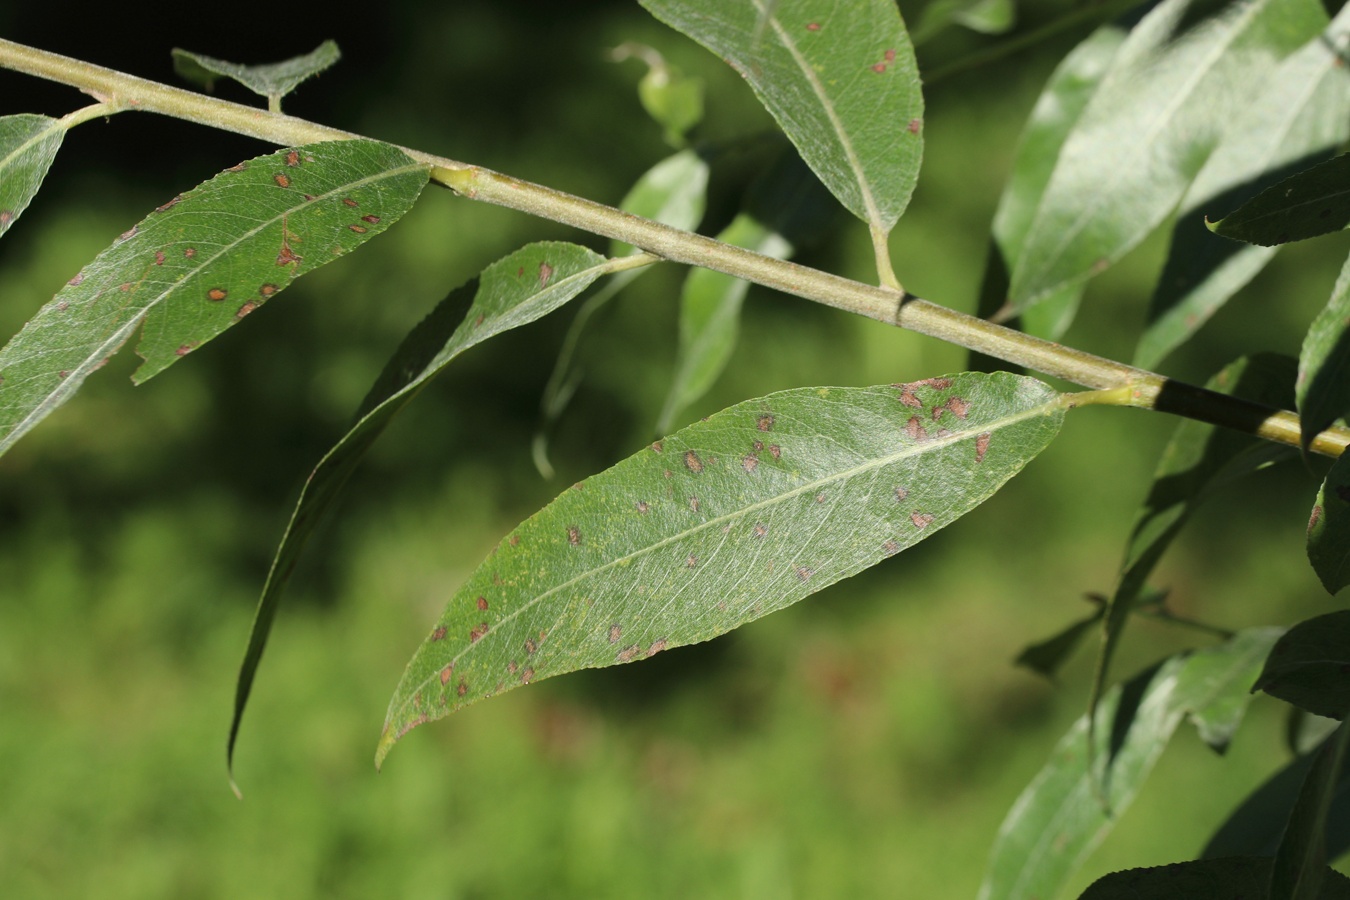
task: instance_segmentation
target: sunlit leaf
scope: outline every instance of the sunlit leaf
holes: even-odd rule
[[[335,64],[342,57],[336,43],[329,39],[309,53],[277,63],[251,66],[234,63],[178,49],[172,51],[176,71],[183,77],[209,87],[221,77],[232,79],[271,101],[278,101],[301,83]]]
[[[313,144],[250,160],[169,201],[125,233],[65,285],[0,352],[0,453],[74,393],[145,322],[137,352],[144,360],[133,380],[143,382],[265,304],[298,276],[340,256],[385,230],[411,206],[428,179],[429,168],[389,145],[363,140]]]
[[[1079,900],[1204,900],[1234,900],[1238,898],[1265,900],[1270,896],[1267,891],[1274,866],[1274,859],[1253,856],[1207,859],[1113,873],[1098,880],[1081,895]],[[1350,900],[1350,879],[1328,868],[1320,892],[1314,895],[1317,900]]]
[[[1010,375],[966,373],[917,383],[869,388],[802,388],[741,403],[665,438],[614,467],[574,486],[508,536],[453,597],[403,675],[389,708],[376,762],[410,729],[471,703],[543,677],[641,659],[667,648],[707,640],[783,607],[877,563],[932,534],[984,501],[1046,446],[1059,429],[1065,407],[1060,395],[1035,380]]]
[[[1350,154],[1343,154],[1289,177],[1269,188],[1224,218],[1209,225],[1215,233],[1232,239],[1265,246],[1272,246],[1307,239],[1342,230],[1350,225]]]
[[[706,393],[731,359],[738,333],[741,305],[749,285],[746,281],[704,268],[694,268],[688,273],[681,299],[680,338],[675,374],[657,425],[657,433],[666,433],[682,410]],[[779,259],[786,259],[793,249],[782,236],[764,226],[749,215],[741,214],[718,236],[718,240]]]
[[[1283,61],[1251,101],[1237,110],[1224,138],[1193,183],[1182,203],[1166,265],[1152,299],[1148,324],[1139,342],[1134,363],[1152,369],[1170,352],[1189,338],[1233,295],[1263,268],[1276,251],[1221,239],[1206,228],[1203,213],[1230,209],[1247,200],[1291,170],[1328,155],[1350,137],[1350,77],[1337,50],[1350,30],[1350,10],[1346,8],[1325,32]]]
[[[1275,859],[1269,894],[1270,900],[1317,900],[1322,894],[1322,886],[1325,881],[1328,861],[1325,834],[1326,822],[1350,737],[1350,729],[1343,724],[1316,754],[1293,809]]]
[[[41,115],[13,115],[0,118],[0,236],[8,230],[27,207],[39,189],[63,140],[66,128],[60,121]]]
[[[310,535],[365,454],[386,427],[435,375],[463,351],[500,333],[533,321],[558,308],[611,269],[614,263],[586,248],[571,244],[550,242],[529,245],[486,268],[478,279],[456,290],[409,334],[359,408],[352,427],[319,462],[306,483],[276,554],[261,596],[239,676],[227,755],[231,759],[243,711],[286,584]]]
[[[1350,611],[1337,611],[1301,622],[1292,627],[1274,647],[1255,687],[1317,716],[1343,720],[1350,707],[1350,636]]]
[[[1326,305],[1313,322],[1305,336],[1300,355],[1298,380],[1296,384],[1296,400],[1301,419],[1301,440],[1306,450],[1315,436],[1337,419],[1350,412],[1350,325],[1350,259],[1347,259]]]
[[[1082,283],[1118,260],[1172,213],[1238,111],[1270,77],[1280,60],[1319,33],[1327,20],[1317,0],[1265,0],[1228,4],[1210,16],[1199,17],[1188,0],[1164,0],[1144,17],[1122,45],[1064,145],[1011,271],[1010,306],[1017,313],[1049,296]]]
[[[1096,709],[1095,748],[1089,754],[1087,717],[1080,718],[1053,751],[1050,760],[1019,797],[1001,826],[978,900],[1029,900],[1054,897],[1111,828],[1134,798],[1184,716],[1250,687],[1268,650],[1280,633],[1278,629],[1251,629],[1221,645],[1176,656],[1108,692]],[[1106,786],[1106,808],[1097,785]]]
[[[730,2],[726,0],[642,0],[643,5],[662,21],[704,45],[739,71],[818,176],[851,212],[883,233],[889,231],[907,206],[917,178],[922,151],[923,102],[913,49],[894,0],[866,0],[825,6],[805,0]]]
[[[1350,582],[1350,457],[1342,455],[1332,466],[1321,487],[1309,520],[1307,551],[1312,566],[1325,588],[1333,595]]]

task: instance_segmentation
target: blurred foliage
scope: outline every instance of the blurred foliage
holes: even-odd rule
[[[244,802],[228,792],[223,751],[236,669],[266,567],[304,475],[339,433],[400,337],[450,289],[526,241],[577,237],[561,227],[430,191],[406,219],[359,255],[327,266],[164,377],[133,391],[126,352],[0,463],[0,883],[18,897],[708,896],[971,896],[1000,818],[1085,700],[1010,665],[1022,647],[1081,615],[1080,595],[1113,584],[1127,530],[1173,422],[1130,410],[1085,410],[1027,472],[976,514],[904,556],[725,638],[621,669],[585,672],[522,689],[411,736],[378,780],[369,765],[387,699],[403,664],[444,601],[503,533],[578,477],[601,469],[648,439],[673,369],[679,269],[655,270],[620,300],[581,348],[587,377],[552,441],[558,480],[542,482],[528,459],[540,394],[573,309],[502,337],[460,359],[379,442],[297,574],[257,684],[236,760]],[[707,116],[690,140],[723,148],[703,231],[714,234],[731,221],[770,121],[735,73],[628,2],[413,4],[310,15],[154,7],[93,9],[60,1],[0,6],[0,35],[166,82],[174,45],[248,63],[282,59],[336,38],[344,61],[287,99],[290,114],[464,159],[610,203],[668,149],[637,97],[634,68],[606,60],[624,40],[645,43],[706,87]],[[262,148],[247,140],[149,116],[121,116],[72,131],[44,191],[0,246],[0,330],[10,335],[80,266],[153,206]],[[1085,31],[935,85],[927,94],[926,160],[912,204],[891,238],[897,271],[919,295],[972,310],[991,217],[1023,119],[1054,64]],[[1213,501],[1158,568],[1175,612],[1237,629],[1325,610],[1321,586],[1300,559],[1313,474],[1289,465]],[[751,396],[803,384],[883,384],[963,369],[963,353],[919,336],[751,289],[737,359],[686,421]],[[1233,801],[1284,762],[1278,704],[1263,697],[1223,761],[1188,736],[1168,753],[1138,802],[1073,887],[1114,869],[1166,862],[1199,847]],[[1168,363],[1167,373],[1200,382],[1234,356],[1264,348],[1292,354],[1335,278],[1344,235],[1292,246]],[[1148,242],[1090,288],[1068,342],[1118,359],[1131,356],[1166,236]],[[802,250],[801,262],[866,279],[873,259],[863,226],[840,220],[832,239]],[[0,71],[1,112],[64,113],[85,102],[72,91]],[[1195,639],[1152,620],[1134,627],[1117,662],[1124,674]],[[998,40],[951,28],[924,44],[920,67],[948,62]],[[1020,29],[1047,21],[1061,2],[1019,5]],[[1061,676],[1083,685],[1090,660],[1075,658]],[[218,94],[248,103],[244,89],[221,83]]]

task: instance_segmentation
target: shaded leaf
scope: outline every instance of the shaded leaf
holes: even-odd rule
[[[1321,487],[1309,520],[1307,550],[1312,567],[1327,590],[1333,595],[1350,582],[1350,459],[1343,455],[1334,462]]]
[[[1224,303],[1262,269],[1276,251],[1227,241],[1208,231],[1202,212],[1234,208],[1291,171],[1334,152],[1350,135],[1350,77],[1336,51],[1350,30],[1350,9],[1343,9],[1328,29],[1282,62],[1250,103],[1243,105],[1183,200],[1165,267],[1151,302],[1149,322],[1140,339],[1133,363],[1151,369],[1199,329]]]
[[[1001,34],[1012,28],[1016,20],[1016,8],[1012,0],[933,0],[924,9],[911,35],[915,45],[921,44],[953,24],[958,24],[982,34]]]
[[[1026,667],[1052,680],[1068,658],[1101,619],[1105,611],[1105,601],[1099,594],[1088,598],[1094,600],[1096,608],[1092,614],[1070,625],[1058,633],[1043,641],[1027,646],[1015,660],[1015,664]]]
[[[8,230],[27,207],[40,187],[64,138],[66,127],[61,121],[40,115],[12,115],[0,118],[0,236]]]
[[[1228,857],[1178,863],[1164,866],[1128,870],[1104,876],[1092,885],[1080,896],[1080,900],[1232,900],[1239,898],[1262,900],[1270,896],[1267,891],[1274,865],[1274,859],[1253,857]],[[1350,900],[1350,879],[1328,868],[1321,890],[1314,896],[1319,900]]]
[[[328,39],[310,53],[277,63],[249,66],[225,61],[175,48],[172,52],[175,69],[181,76],[210,88],[216,80],[222,77],[231,79],[275,103],[301,83],[335,64],[341,57],[337,44]]]
[[[1209,223],[1211,230],[1222,236],[1262,246],[1271,246],[1312,238],[1344,229],[1350,224],[1350,154],[1343,154],[1289,177],[1264,191],[1221,220]]]
[[[1325,831],[1328,813],[1342,766],[1350,730],[1343,724],[1316,754],[1289,819],[1274,864],[1269,893],[1270,900],[1314,900],[1321,896],[1327,870]]]
[[[807,0],[784,0],[766,5],[764,0],[729,3],[724,0],[641,0],[645,8],[662,21],[704,45],[739,71],[818,176],[851,212],[880,232],[888,232],[906,208],[916,181],[921,158],[923,102],[913,48],[893,0],[865,0],[823,8]]]
[[[657,426],[658,433],[666,433],[681,411],[706,393],[731,359],[738,333],[741,305],[750,284],[744,280],[707,269],[695,267],[688,273],[681,296],[680,338],[675,375],[667,395]],[[786,259],[794,249],[782,236],[766,227],[747,214],[741,213],[718,236],[718,240],[778,259]]]
[[[353,249],[388,228],[410,207],[427,181],[430,169],[391,145],[361,140],[312,144],[244,162],[163,205],[99,255],[56,294],[0,352],[0,454],[78,389],[81,383],[145,323],[137,353],[145,359],[133,378],[140,384],[239,321],[285,288],[293,279]]]
[[[1350,708],[1350,611],[1338,611],[1309,619],[1294,625],[1275,646],[1255,687],[1314,715],[1342,720]]]
[[[1054,897],[1132,802],[1183,717],[1231,694],[1234,689],[1246,692],[1267,652],[1280,633],[1278,629],[1250,629],[1221,645],[1176,656],[1109,691],[1095,710],[1096,726],[1089,730],[1087,716],[1080,718],[1055,748],[1050,759],[1016,801],[1000,827],[979,900],[1027,900]],[[1097,785],[1105,785],[1109,809],[1104,807]],[[1096,746],[1089,752],[1089,731]]]
[[[1300,354],[1298,379],[1296,383],[1296,400],[1301,419],[1301,439],[1305,452],[1317,434],[1350,411],[1350,318],[1350,259],[1346,260],[1327,304],[1312,323],[1304,339]]]
[[[626,43],[613,50],[612,57],[618,62],[634,56],[648,65],[648,71],[639,82],[638,93],[640,101],[647,112],[664,129],[667,142],[677,147],[685,145],[685,134],[702,120],[704,111],[703,97],[704,89],[701,79],[689,77],[667,62],[659,52],[648,46],[632,43]]]
[[[1317,0],[1263,0],[1228,4],[1212,15],[1199,17],[1188,0],[1164,0],[1142,19],[1122,45],[1064,145],[1011,271],[1010,308],[1017,313],[1054,293],[1082,283],[1123,256],[1172,213],[1240,107],[1268,79],[1281,59],[1318,34],[1327,20]]]
[[[911,384],[865,388],[802,388],[746,401],[678,432],[569,490],[509,535],[456,594],[408,666],[391,702],[376,764],[408,730],[478,700],[546,676],[640,659],[667,648],[707,640],[792,603],[902,551],[980,504],[1048,444],[1061,425],[1065,406],[1058,394],[1033,379],[968,373]]]
[[[286,584],[310,535],[370,447],[396,415],[453,359],[469,348],[503,332],[524,325],[552,312],[612,269],[615,263],[579,245],[546,242],[529,245],[486,268],[479,278],[453,292],[407,336],[359,408],[353,425],[320,461],[307,480],[276,554],[261,596],[238,680],[234,716],[227,748],[227,760],[231,761],[241,718]]]

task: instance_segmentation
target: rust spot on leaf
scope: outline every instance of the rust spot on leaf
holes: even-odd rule
[[[927,441],[928,437],[926,430],[917,416],[912,416],[908,421],[906,425],[906,432],[912,441],[919,442]]]
[[[772,457],[776,460],[780,459],[782,454],[781,447],[775,444],[768,447],[769,451]]]
[[[825,494],[823,493],[818,493],[815,497],[815,502],[819,504],[824,502],[826,498]]]
[[[347,206],[353,208],[359,206],[358,202],[349,197],[342,199],[342,203]]]
[[[218,302],[224,300],[228,295],[228,290],[217,287],[209,290],[208,293],[208,298],[212,301]]]
[[[806,25],[806,29],[812,32],[816,32],[820,31],[821,27],[820,23],[815,22],[811,22]]]
[[[431,639],[433,642],[443,640],[447,635],[448,631],[446,626],[439,626],[432,632]]]
[[[578,546],[581,541],[581,534],[577,525],[570,525],[566,528],[568,543],[573,546]]]
[[[748,473],[753,473],[757,468],[759,461],[757,457],[753,454],[749,454],[742,458],[742,468]]]
[[[608,639],[610,643],[616,643],[620,640],[622,633],[622,627],[617,623],[610,626],[608,634]]]
[[[484,636],[486,635],[489,629],[487,622],[483,622],[470,630],[470,639],[471,643],[475,643]]]
[[[689,554],[686,560],[685,564],[687,568],[696,568],[699,561],[697,556],[693,554]]]
[[[513,547],[519,544],[521,539],[519,535],[514,534],[509,537],[508,543]]]
[[[768,534],[768,526],[762,523],[757,523],[753,529],[754,536],[758,538],[762,538]]]
[[[0,228],[4,228],[8,226],[13,219],[13,214],[11,210],[0,210]]]
[[[375,215],[366,215],[361,217],[363,221],[367,222],[369,224],[376,224],[380,222],[381,218]]]
[[[916,511],[910,515],[912,524],[918,529],[922,529],[931,524],[934,519],[932,515],[920,513]]]
[[[533,655],[539,647],[533,639],[527,639],[524,644],[524,648],[527,655]]]
[[[194,344],[189,343],[181,345],[175,350],[175,354],[180,357],[185,356],[194,349]]]
[[[247,167],[247,165],[244,161],[234,166],[229,167],[223,171],[236,173],[244,171]]]
[[[281,266],[298,264],[302,257],[294,253],[288,242],[284,241],[276,259],[276,265]]]
[[[456,691],[457,695],[462,697],[468,693],[468,687],[466,682],[462,677],[457,686]]]
[[[652,451],[659,454],[663,451],[663,442],[658,440],[653,443],[650,448]]]
[[[871,70],[877,73],[883,73],[886,71],[887,67],[886,63],[880,62],[871,66]]]
[[[933,416],[934,420],[939,419],[943,411],[949,411],[961,419],[967,418],[969,406],[968,402],[962,398],[954,396],[948,399],[947,403],[941,406],[935,406],[933,409]]]
[[[508,672],[513,675],[518,671],[518,663],[513,660],[508,662]]]
[[[617,656],[618,662],[623,663],[629,662],[637,656],[640,652],[640,647],[636,644],[625,648],[619,652]]]
[[[889,63],[890,62],[894,62],[896,58],[896,51],[893,49],[887,49],[884,53],[884,60]]]
[[[546,288],[555,270],[546,262],[541,262],[539,266],[538,275],[538,280],[540,289]]]
[[[194,258],[196,254],[196,249],[192,247],[189,247],[184,250],[184,257],[190,259]]]
[[[1323,514],[1323,509],[1321,505],[1315,505],[1312,511],[1306,530],[1310,533],[1316,528]]]
[[[902,486],[897,486],[894,491],[897,501],[904,501],[908,496],[908,490]]]
[[[477,608],[481,611],[485,611],[489,609],[489,604],[484,596],[479,596],[476,601]]]
[[[270,283],[265,283],[259,287],[259,294],[265,298],[273,295],[278,289],[277,285]]]
[[[453,669],[453,665],[451,664],[445,666],[440,672],[440,682],[443,687],[448,684],[451,678]]]
[[[298,151],[292,150],[287,153],[285,160],[287,166],[292,167],[298,167],[301,163]]]
[[[768,432],[772,430],[775,420],[773,415],[766,414],[760,416],[757,421],[757,427],[760,432]]]
[[[282,173],[274,174],[274,181],[280,188],[289,188],[290,182],[289,177]]]
[[[84,274],[81,272],[75,275],[68,281],[68,285],[75,286],[81,284],[84,279]]]
[[[987,432],[978,435],[975,442],[976,456],[976,463],[982,462],[987,452],[991,438],[991,433]]]
[[[647,513],[650,509],[650,505],[645,501],[637,501],[636,506],[637,510],[641,513]]]
[[[182,195],[177,195],[169,201],[155,209],[155,212],[164,212],[181,202],[182,198]]]
[[[886,541],[883,545],[883,549],[888,556],[896,555],[901,549],[899,545],[895,540],[891,539]]]
[[[257,301],[249,300],[240,306],[235,315],[236,320],[241,319],[248,315],[260,305]]]
[[[667,645],[667,640],[663,638],[657,640],[651,645],[646,654],[648,658],[666,649]]]
[[[795,568],[795,574],[798,579],[804,582],[809,580],[814,574],[814,570],[803,566]]]
[[[691,510],[695,512],[699,512],[701,507],[701,503],[697,497],[691,497],[689,501],[689,506]]]
[[[534,668],[527,668],[522,671],[520,678],[521,684],[529,684],[533,678],[535,673]]]
[[[138,226],[133,226],[132,228],[122,233],[117,240],[118,243],[124,242],[135,236],[138,232]]]
[[[908,132],[912,134],[918,134],[921,128],[922,120],[918,118],[914,118],[909,121],[907,128]]]
[[[363,226],[353,224],[348,226],[351,231],[358,234],[362,234],[367,233],[368,229]]]
[[[164,264],[166,257],[164,251],[156,251],[155,256],[155,263],[157,266],[161,266]]]
[[[684,455],[684,463],[689,470],[695,473],[701,473],[704,467],[702,462],[694,450],[690,449]]]

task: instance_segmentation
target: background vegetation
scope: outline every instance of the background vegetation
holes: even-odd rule
[[[901,557],[736,633],[629,668],[582,673],[533,685],[412,735],[378,779],[369,765],[386,702],[406,659],[450,593],[504,532],[578,477],[600,469],[649,439],[674,358],[676,266],[646,275],[586,337],[586,381],[553,440],[558,479],[546,483],[529,463],[539,395],[575,307],[474,350],[430,387],[374,449],[292,585],[245,722],[236,766],[245,801],[229,794],[222,759],[236,669],[269,558],[304,474],[337,435],[402,334],[449,289],[527,240],[584,235],[432,190],[401,225],[360,255],[313,272],[279,303],[163,378],[132,391],[128,352],[0,463],[0,879],[12,897],[674,896],[972,896],[1000,818],[1086,699],[1010,665],[1021,648],[1085,612],[1082,593],[1111,588],[1131,519],[1172,421],[1118,408],[1077,413],[1044,456],[977,513]],[[282,59],[335,37],[346,58],[286,102],[293,114],[480,164],[611,203],[667,149],[635,98],[641,66],[605,58],[622,41],[646,42],[707,83],[709,114],[696,139],[724,149],[704,233],[719,231],[756,160],[751,137],[771,123],[733,71],[629,2],[396,4],[384,13],[153,9],[97,11],[57,3],[0,5],[0,36],[170,82],[172,46],[250,62]],[[244,139],[153,117],[122,116],[72,131],[41,196],[0,247],[0,331],[12,335],[77,268],[155,204],[264,148]],[[924,176],[892,240],[896,270],[916,294],[971,311],[988,227],[1021,124],[1047,74],[1082,31],[928,89]],[[1177,611],[1232,627],[1284,621],[1330,609],[1311,569],[1298,564],[1314,474],[1290,465],[1206,508],[1160,569]],[[688,418],[787,386],[898,382],[965,367],[959,350],[878,324],[752,289],[737,362]],[[1258,696],[1248,726],[1222,761],[1186,732],[1074,890],[1113,869],[1173,861],[1196,850],[1233,801],[1284,761],[1280,703]],[[1195,382],[1243,352],[1271,348],[1294,355],[1347,250],[1339,236],[1291,246],[1164,369]],[[1128,359],[1164,244],[1155,239],[1095,283],[1070,344]],[[867,281],[872,260],[863,226],[837,217],[804,260]],[[0,112],[64,113],[82,103],[73,91],[0,72]],[[1132,629],[1117,671],[1126,672],[1195,638],[1144,622]],[[947,34],[919,48],[925,71],[989,43],[969,34]],[[1023,10],[1029,24],[1063,11],[1048,0]]]

